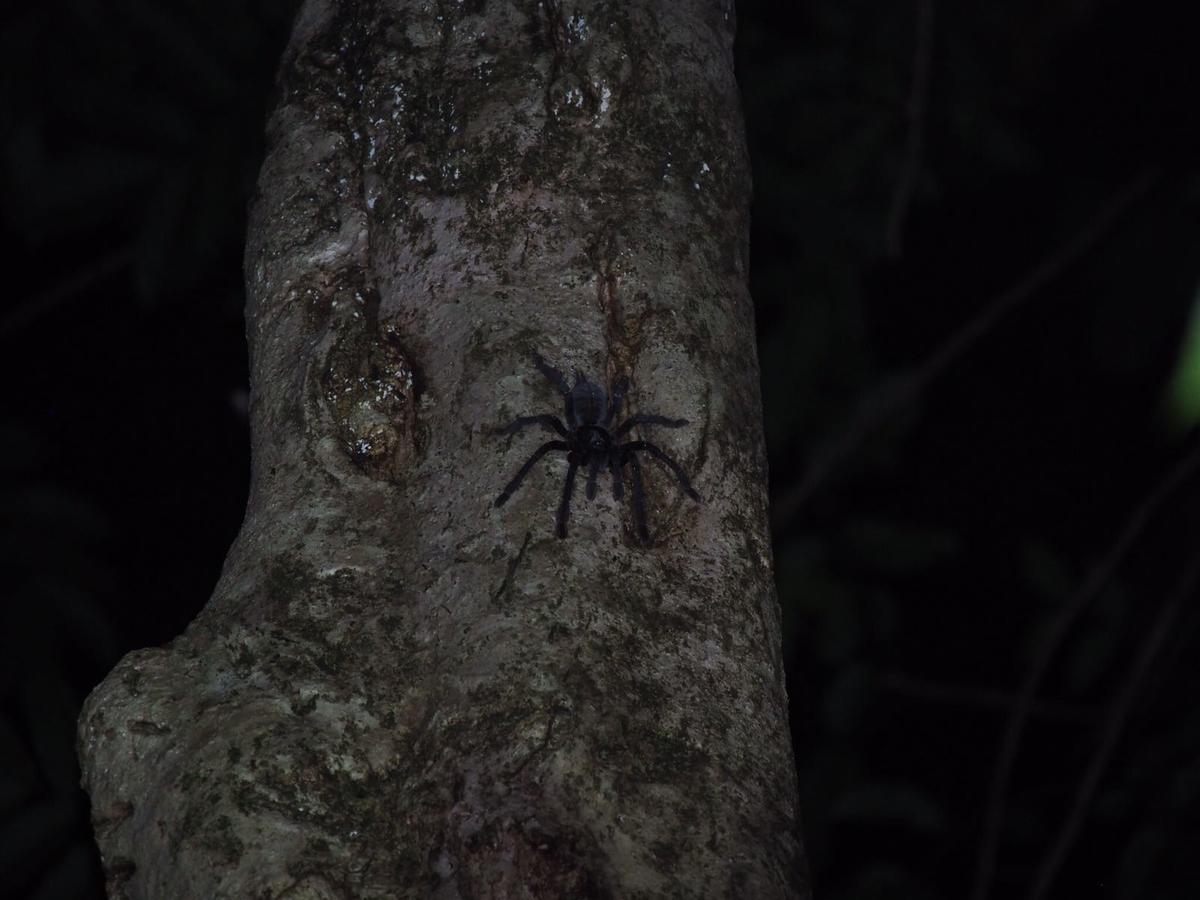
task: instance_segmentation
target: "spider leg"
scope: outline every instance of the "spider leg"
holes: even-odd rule
[[[571,391],[570,385],[569,387],[562,372],[548,363],[538,352],[534,351],[532,357],[535,365],[542,374],[565,396],[569,395]]]
[[[612,450],[609,455],[609,466],[611,474],[613,494],[614,500],[619,502],[623,500],[624,491],[622,458],[618,450]]]
[[[565,404],[565,414],[567,422],[574,423],[575,417],[573,393],[562,372],[548,363],[538,352],[534,350],[532,357],[536,367],[555,387],[564,398]]]
[[[597,486],[597,481],[601,465],[603,460],[599,453],[594,453],[589,464],[588,479],[586,489],[586,496],[589,501],[595,498]]]
[[[634,453],[630,452],[627,456],[632,475],[632,497],[635,522],[640,540],[644,544],[649,544],[649,539],[645,503],[645,492],[640,463]]]
[[[537,424],[554,431],[564,437],[568,436],[567,429],[558,417],[548,414],[523,416],[516,419],[504,428],[493,429],[493,434],[511,435],[531,425]]]
[[[578,462],[571,458],[564,486],[562,498],[556,515],[556,531],[558,538],[563,539],[567,538],[567,526],[570,510],[570,503],[574,488],[574,484],[578,467]]]
[[[639,450],[644,450],[668,466],[674,474],[686,494],[694,500],[699,502],[702,498],[692,487],[686,473],[680,464],[655,445],[645,441],[634,441],[621,445],[621,449],[629,453],[631,460],[636,458],[633,454]]]
[[[688,419],[673,419],[655,414],[638,414],[631,417],[621,424],[619,428],[612,434],[614,438],[623,436],[633,427],[639,425],[658,425],[673,428],[682,427],[688,424]]]
[[[624,397],[629,387],[629,380],[627,376],[622,375],[613,385],[609,409],[603,424],[605,428],[610,427],[616,416],[620,414],[620,411]]]
[[[563,450],[570,451],[570,444],[565,441],[553,440],[542,444],[530,457],[496,499],[494,505],[498,507],[504,504],[518,487],[531,469],[549,450]]]

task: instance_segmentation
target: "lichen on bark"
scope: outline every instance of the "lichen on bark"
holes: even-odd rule
[[[84,773],[112,897],[799,897],[805,895],[766,517],[765,467],[751,303],[746,289],[748,172],[731,62],[732,6],[720,0],[501,2],[497,0],[307,0],[285,56],[246,253],[251,370],[252,482],[246,518],[208,606],[170,646],[129,654],[89,699],[79,730]],[[527,361],[532,350],[605,381],[631,376],[630,405],[688,418],[694,426],[653,436],[692,471],[705,503],[682,502],[668,474],[650,470],[651,546],[638,543],[627,510],[605,493],[576,507],[569,541],[552,536],[563,463],[549,456],[501,511],[491,501],[532,445],[490,435],[510,415],[551,410],[556,397]]]

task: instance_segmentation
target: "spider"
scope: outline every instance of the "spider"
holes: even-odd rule
[[[561,436],[562,440],[550,440],[537,448],[495,500],[495,506],[500,507],[512,496],[534,465],[548,452],[558,449],[567,453],[568,471],[556,517],[556,533],[559,539],[567,537],[567,526],[577,470],[585,466],[588,474],[586,497],[594,499],[601,467],[611,472],[613,498],[620,503],[624,495],[623,470],[628,463],[632,480],[632,501],[638,536],[643,544],[649,543],[642,469],[637,453],[644,451],[665,464],[675,476],[684,492],[695,501],[701,501],[700,495],[693,489],[683,468],[657,445],[644,440],[620,441],[636,425],[651,425],[676,428],[689,424],[686,419],[671,419],[658,414],[640,413],[629,417],[616,428],[612,427],[630,383],[623,375],[613,386],[610,398],[604,389],[577,371],[574,386],[568,385],[564,375],[535,352],[532,357],[535,365],[565,399],[565,423],[557,416],[549,414],[521,416],[495,434],[511,435],[529,426],[538,425]]]

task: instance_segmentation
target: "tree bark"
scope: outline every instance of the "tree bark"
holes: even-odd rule
[[[307,0],[286,53],[246,249],[253,475],[245,521],[209,605],[170,646],[130,653],[89,698],[81,720],[80,752],[111,896],[122,898],[806,897],[766,509],[766,476],[751,301],[746,288],[749,176],[732,61],[733,7],[724,0],[522,0]],[[646,465],[650,545],[640,544],[628,500],[576,498],[568,540],[553,535],[566,464],[561,452],[545,457],[506,507],[492,501],[544,436],[490,434],[518,414],[559,412],[560,398],[528,361],[534,351],[603,385],[630,376],[630,409],[688,418],[690,427],[652,433],[687,468],[704,502],[684,498],[666,469]]]

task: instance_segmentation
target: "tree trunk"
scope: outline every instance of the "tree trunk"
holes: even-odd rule
[[[286,53],[246,251],[253,472],[246,518],[209,605],[169,647],[132,652],[91,696],[82,715],[80,756],[113,898],[806,897],[770,551],[752,306],[746,287],[749,176],[731,55],[734,10],[727,0],[530,1],[307,0]],[[650,544],[640,542],[630,496],[613,500],[606,473],[596,500],[576,499],[565,541],[553,529],[567,464],[563,452],[544,457],[505,507],[493,500],[545,435],[492,435],[517,414],[560,412],[562,399],[529,362],[533,351],[604,386],[630,376],[629,409],[690,419],[687,428],[642,428],[690,472],[704,502],[685,498],[668,468],[644,466]]]

